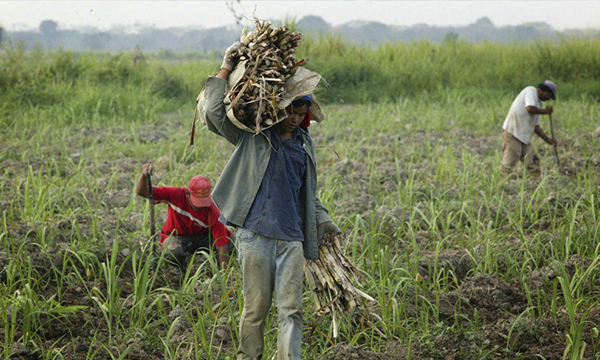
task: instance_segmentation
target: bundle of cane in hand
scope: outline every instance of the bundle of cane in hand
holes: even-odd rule
[[[227,51],[222,67],[232,71],[235,64],[244,64],[245,68],[244,73],[241,78],[230,90],[231,103],[227,112],[232,111],[236,119],[257,133],[280,121],[283,115],[282,110],[278,105],[284,99],[285,89],[284,83],[286,79],[293,75],[299,63],[293,55],[301,42],[302,34],[290,30],[286,27],[271,28],[271,23],[257,20],[255,29],[251,32],[246,34],[243,32],[239,42],[232,45]]]
[[[313,261],[307,261],[305,265],[305,282],[307,286],[313,293],[315,303],[318,313],[325,313],[338,311],[343,312],[354,309],[359,302],[359,296],[374,302],[374,299],[359,289],[360,284],[359,279],[360,274],[357,268],[344,256],[341,245],[341,240],[342,234],[336,234],[332,242],[325,242],[319,245],[319,260]]]
[[[335,234],[332,241],[326,241],[319,245],[319,260],[305,262],[305,284],[312,292],[314,301],[319,317],[324,314],[330,313],[332,317],[333,337],[338,337],[338,320],[341,314],[352,310],[361,304],[360,297],[370,301],[376,301],[372,297],[359,289],[360,284],[359,280],[360,274],[358,269],[344,256],[341,245],[342,233]],[[365,305],[365,321],[378,333],[382,334],[380,330],[366,318],[368,311]],[[317,327],[313,325],[313,331]]]

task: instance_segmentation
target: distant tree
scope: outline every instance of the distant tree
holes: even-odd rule
[[[1,47],[4,40],[5,34],[5,30],[0,25],[0,47]]]
[[[471,24],[464,28],[464,31],[469,38],[473,41],[482,41],[486,40],[495,41],[497,38],[498,32],[496,28],[492,22],[488,17],[483,17],[478,19],[475,23]]]
[[[52,20],[45,20],[40,23],[39,28],[40,32],[44,34],[48,34],[55,33],[58,28],[58,23]]]
[[[538,36],[538,32],[534,26],[524,25],[517,25],[512,28],[513,36],[522,41],[526,40],[530,40],[534,39]]]
[[[457,42],[459,37],[459,36],[456,32],[452,31],[450,31],[445,34],[443,42],[449,44],[453,44]]]
[[[494,26],[493,22],[488,18],[490,17],[481,17],[483,18],[479,18],[475,23],[476,26],[485,27],[494,27]]]
[[[520,26],[526,26],[534,28],[537,32],[542,32],[551,33],[555,31],[553,27],[550,25],[544,22],[527,22],[529,23],[524,23]]]
[[[86,34],[82,39],[82,44],[85,48],[95,50],[105,50],[107,46],[111,39],[110,33],[106,32],[95,32],[97,33]]]

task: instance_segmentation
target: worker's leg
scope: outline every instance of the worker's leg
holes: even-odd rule
[[[204,251],[205,252],[210,253],[212,252],[216,254],[215,248],[211,233],[207,231],[207,233],[196,234],[192,236],[184,236],[183,238],[182,245],[183,249],[190,257],[196,253]],[[196,257],[200,256],[200,254],[196,254]]]
[[[504,130],[502,132],[502,161],[501,159],[502,174],[505,176],[511,173],[521,158],[522,154],[522,143],[511,134]]]
[[[187,267],[187,255],[179,239],[175,236],[169,236],[164,242],[162,248],[164,252],[165,261],[166,261],[172,265],[179,267],[180,270],[184,271]]]
[[[535,153],[533,146],[530,144],[524,146],[523,153],[524,153],[523,157],[523,161],[526,166],[529,176],[540,177],[541,173],[540,161],[538,157]]]
[[[304,262],[302,243],[297,241],[283,241],[279,240],[277,248],[277,256],[276,260],[274,298],[278,311],[278,360],[300,360],[301,356],[302,326],[302,293]]]
[[[271,306],[274,278],[274,272],[277,241],[254,233],[250,231],[240,228],[237,233],[237,244],[239,261],[242,272],[244,306],[239,325],[240,341],[236,359],[258,359],[262,357],[264,345],[264,332],[265,322]]]

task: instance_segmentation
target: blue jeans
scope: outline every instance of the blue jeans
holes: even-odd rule
[[[304,260],[302,242],[294,242],[275,239],[261,236],[253,232],[240,228],[237,233],[237,244],[243,279],[244,308],[241,317],[239,328],[240,342],[237,354],[237,360],[260,359],[263,354],[265,321],[268,315],[273,299],[278,311],[278,337],[277,341],[278,355],[277,360],[299,360],[301,356],[302,325],[302,292]]]

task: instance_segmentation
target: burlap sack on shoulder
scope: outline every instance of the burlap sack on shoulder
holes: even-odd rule
[[[314,95],[314,91],[322,78],[320,74],[306,69],[299,66],[294,75],[288,78],[285,83],[285,92],[284,99],[277,104],[277,108],[281,109],[278,115],[278,118],[273,125],[281,121],[286,118],[285,108],[291,104],[293,100],[308,94],[313,94],[311,113],[311,120],[319,122],[325,120],[325,115]],[[236,100],[231,98],[229,90],[224,100],[228,117],[235,126],[247,132],[255,133],[256,131],[245,125],[234,116],[232,103]],[[206,125],[206,101],[205,90],[204,87],[196,99],[196,111],[202,124]],[[228,90],[234,87],[241,79],[246,69],[246,60],[239,63],[231,74],[228,79]],[[266,130],[269,127],[265,127],[260,130]]]

